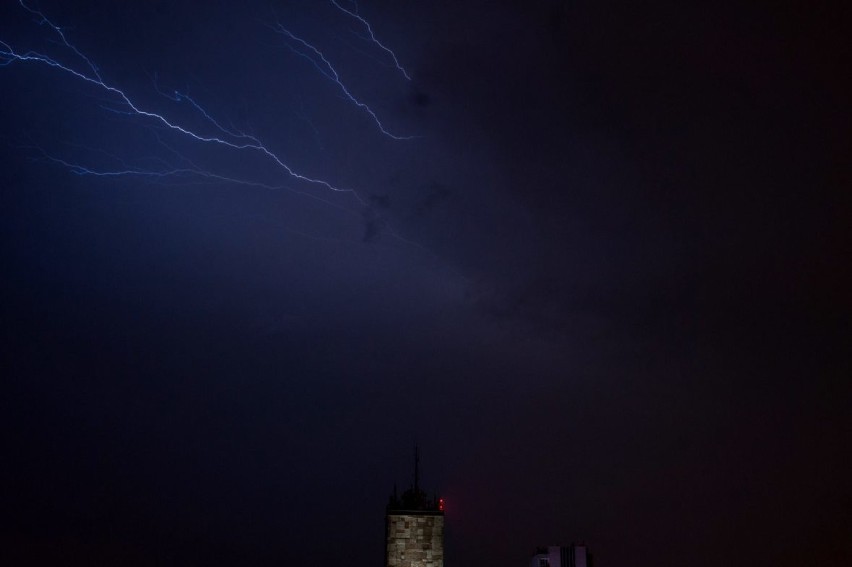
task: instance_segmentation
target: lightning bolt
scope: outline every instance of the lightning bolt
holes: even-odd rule
[[[127,108],[127,112],[155,122],[168,129],[189,137],[199,142],[220,145],[236,150],[247,150],[260,153],[282,168],[289,176],[304,182],[324,187],[334,192],[351,193],[363,204],[367,204],[353,189],[340,188],[327,181],[302,174],[296,171],[281,158],[269,149],[258,138],[246,134],[230,132],[222,127],[205,111],[190,98],[181,96],[179,98],[188,100],[215,127],[223,137],[198,133],[167,118],[162,114],[141,108],[123,90],[104,81],[101,77],[92,61],[71,45],[62,31],[39,12],[29,7],[21,0],[20,5],[28,11],[36,15],[59,35],[65,45],[85,60],[88,71],[77,69],[61,63],[50,56],[34,51],[19,53],[6,42],[0,40],[0,59],[5,67],[14,62],[42,64],[75,77],[80,80],[90,84],[115,97]]]
[[[46,25],[53,29],[55,33],[59,36],[63,44],[85,62],[93,74],[97,79],[101,80],[98,68],[94,63],[69,42],[61,28],[53,23],[41,12],[33,9],[26,5],[23,0],[19,0],[19,4],[27,11],[37,17],[37,23],[40,25]]]
[[[232,128],[230,129],[223,126],[206,111],[200,104],[187,94],[174,90],[171,94],[161,90],[158,85],[155,76],[154,86],[155,90],[164,97],[175,102],[180,103],[186,102],[191,108],[201,115],[204,119],[221,133],[234,139],[238,139],[250,141],[260,145],[260,141],[255,137],[251,136]]]
[[[101,149],[72,144],[63,145],[92,154],[98,154],[119,166],[110,168],[85,165],[80,162],[58,157],[51,154],[36,144],[14,146],[21,150],[31,151],[38,155],[39,160],[61,166],[74,175],[100,177],[129,177],[182,180],[194,179],[198,181],[226,183],[275,191],[286,191],[297,196],[313,200],[348,214],[358,215],[358,212],[323,198],[314,192],[301,191],[288,185],[267,183],[214,173],[201,167],[164,141],[156,131],[151,131],[156,143],[185,165],[177,166],[156,156],[150,156],[138,160],[156,164],[156,167],[132,165],[117,155]]]
[[[395,53],[378,40],[369,22],[357,13],[357,3],[353,0],[352,3],[355,7],[355,12],[340,5],[337,0],[331,0],[331,3],[342,12],[359,21],[366,29],[372,42],[384,51],[390,55],[396,67],[407,80],[411,81],[411,77],[405,69],[401,65]]]
[[[373,110],[366,104],[358,100],[349,90],[341,80],[339,74],[331,63],[319,49],[293,33],[279,23],[271,28],[308,51],[309,53],[299,50],[290,43],[286,44],[290,50],[309,61],[320,73],[338,86],[346,98],[369,115],[384,135],[396,140],[412,140],[415,136],[401,136],[393,134],[387,130]]]
[[[156,157],[136,160],[140,165],[129,164],[120,158],[101,150],[92,150],[107,156],[116,167],[96,167],[64,157],[57,157],[36,146],[26,148],[38,150],[41,160],[64,168],[74,175],[107,178],[131,177],[180,182],[190,181],[225,183],[276,191],[284,190],[315,200],[350,214],[360,215],[357,211],[321,197],[314,192],[300,191],[286,185],[266,183],[219,174],[198,166],[160,138],[158,132],[170,132],[191,142],[213,145],[237,151],[253,152],[268,160],[297,182],[326,189],[335,193],[349,194],[361,205],[371,211],[371,203],[353,189],[339,187],[326,180],[299,172],[255,136],[241,131],[220,121],[195,98],[180,90],[163,90],[154,80],[154,88],[160,95],[177,104],[186,106],[202,120],[196,128],[142,105],[127,91],[105,79],[95,62],[75,46],[69,39],[64,30],[39,11],[19,0],[20,6],[35,18],[36,24],[49,28],[59,39],[58,43],[76,58],[77,64],[63,62],[48,54],[33,50],[20,50],[0,39],[0,67],[7,67],[13,64],[43,66],[89,85],[98,91],[102,110],[141,120],[144,127],[152,132],[160,146],[172,155],[178,165]],[[319,49],[279,24],[272,30],[288,38],[287,45],[293,52],[306,59],[325,77],[336,84],[345,97],[359,109],[369,115],[384,135],[396,140],[406,140],[414,137],[396,135],[387,130],[373,110],[353,95],[329,60]],[[366,29],[372,41],[391,56],[396,66],[406,79],[412,79],[399,62],[395,54],[377,39],[370,24],[355,11],[350,10],[331,0],[335,7],[361,23]],[[399,235],[379,217],[382,232],[403,243],[419,248],[437,260],[436,255],[421,245]]]

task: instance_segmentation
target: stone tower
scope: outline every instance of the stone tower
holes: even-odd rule
[[[399,497],[395,488],[387,506],[386,525],[386,567],[444,567],[444,547],[443,543],[444,525],[443,499],[436,496],[429,498],[419,485],[419,453],[415,447],[415,465],[414,484]]]

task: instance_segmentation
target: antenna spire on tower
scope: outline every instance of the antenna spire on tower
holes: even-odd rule
[[[419,446],[415,443],[415,458],[414,481],[414,490],[415,494],[419,494]]]

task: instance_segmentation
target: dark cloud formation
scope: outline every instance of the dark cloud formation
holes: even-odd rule
[[[374,565],[383,561],[384,503],[394,483],[408,484],[413,440],[421,442],[424,483],[447,500],[448,562],[523,566],[536,545],[585,540],[599,564],[849,564],[852,490],[849,482],[850,302],[847,92],[840,87],[849,62],[839,13],[790,3],[703,7],[687,3],[497,2],[363,2],[360,9],[414,77],[409,83],[349,18],[324,2],[187,2],[48,2],[38,5],[96,62],[105,79],[132,93],[137,101],[194,127],[206,127],[199,113],[156,92],[184,91],[226,126],[257,136],[303,173],[358,192],[360,199],[293,180],[262,156],[193,142],[126,113],[111,95],[43,66],[15,63],[2,67],[0,235],[4,459],[4,563],[219,565],[323,562]],[[277,21],[323,49],[353,93],[371,106],[389,129],[415,138],[399,142],[380,135],[374,122],[265,25]],[[56,54],[56,38],[12,1],[0,11],[0,41]],[[95,168],[197,166],[225,178],[74,175],[50,157]]]

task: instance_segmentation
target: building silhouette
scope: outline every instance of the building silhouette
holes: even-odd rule
[[[419,451],[415,447],[415,461],[414,484],[399,496],[395,487],[387,505],[386,522],[386,567],[444,567],[444,519],[443,500],[436,495],[430,498],[419,486]]]
[[[592,555],[588,551],[585,545],[577,545],[573,544],[568,546],[553,546],[538,548],[530,563],[530,567],[593,567]]]

